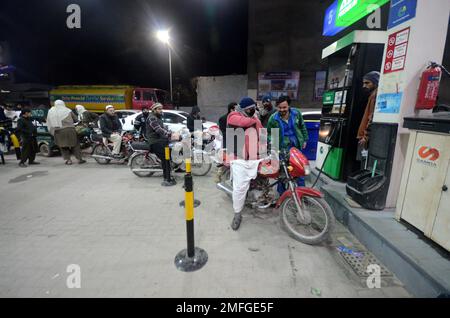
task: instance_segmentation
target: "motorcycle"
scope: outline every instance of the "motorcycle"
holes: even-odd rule
[[[108,164],[112,161],[118,161],[118,163],[123,163],[128,160],[133,154],[134,150],[131,146],[132,142],[139,139],[139,135],[135,133],[126,132],[122,132],[121,136],[122,138],[121,153],[121,158],[115,157],[112,152],[113,148],[113,144],[108,141],[103,135],[95,133],[91,133],[90,137],[94,144],[91,156],[98,163],[103,165]]]
[[[21,156],[20,142],[14,131],[11,119],[5,121],[0,121],[0,157],[2,164],[5,164],[4,154],[8,154],[12,145],[15,150],[17,160],[20,160]]]
[[[134,143],[130,146],[133,148],[134,152],[129,161],[129,165],[132,172],[139,177],[151,177],[156,172],[163,172],[161,161],[155,154],[150,152],[150,148],[148,144],[144,142],[139,143]],[[201,149],[197,149],[196,147],[192,147],[191,156],[191,167],[192,175],[197,176],[204,176],[208,174],[212,167],[212,163],[208,162],[211,154],[205,150],[205,145],[203,144]],[[180,159],[183,157],[183,148],[191,137],[189,132],[184,129],[180,131],[181,140],[169,143],[169,147],[173,153],[179,154],[178,159],[171,158],[171,167],[173,171],[180,170],[178,169],[184,170],[185,166],[184,160]],[[212,137],[204,134],[203,139],[204,143]]]
[[[79,123],[75,124],[75,126],[77,133],[78,138],[80,145],[81,150],[87,149],[93,146],[94,144],[92,137],[93,134],[100,133],[100,129],[96,128],[96,127],[95,123],[90,123],[86,125]]]
[[[254,209],[267,209],[275,205],[276,210],[281,208],[280,219],[282,226],[290,236],[303,243],[314,245],[326,240],[334,228],[335,220],[332,210],[325,200],[321,192],[312,188],[297,186],[296,179],[310,174],[309,160],[297,149],[292,147],[289,152],[276,153],[272,151],[269,157],[260,162],[256,179],[252,180],[246,198],[246,205]],[[230,156],[224,153],[224,164],[225,170],[223,181],[217,184],[217,188],[223,191],[232,198],[233,185],[230,179]],[[286,191],[278,198],[278,194],[274,187],[280,183],[283,184]],[[270,179],[276,179],[274,183],[270,183]]]

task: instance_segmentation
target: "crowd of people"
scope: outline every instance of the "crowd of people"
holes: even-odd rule
[[[242,128],[246,130],[253,127],[258,131],[262,128],[281,128],[281,146],[288,149],[292,147],[304,148],[308,139],[308,134],[300,112],[290,108],[291,100],[284,96],[279,99],[277,105],[277,111],[270,96],[264,96],[259,108],[253,99],[249,97],[244,98],[238,103],[230,103],[226,114],[219,119],[219,124],[223,139],[223,147],[227,146],[226,135],[226,128]],[[79,141],[75,127],[77,123],[87,124],[98,121],[103,137],[113,144],[112,153],[114,158],[121,159],[122,131],[122,125],[112,105],[106,106],[105,113],[98,117],[95,113],[88,112],[82,105],[75,106],[75,112],[68,108],[62,100],[56,100],[53,107],[49,110],[46,120],[48,131],[54,138],[56,144],[60,149],[66,165],[72,165],[72,155],[76,158],[79,164],[85,163],[81,151]],[[144,108],[142,112],[134,122],[134,126],[143,135],[150,146],[150,150],[158,156],[163,164],[164,178],[168,184],[176,182],[170,176],[170,167],[165,159],[165,149],[170,141],[179,139],[179,134],[174,133],[165,127],[162,118],[162,104],[156,103],[150,109]],[[19,163],[19,167],[27,167],[27,163],[31,165],[40,164],[34,160],[38,151],[37,138],[37,130],[31,119],[31,111],[27,109],[22,109],[16,132],[20,138],[22,150],[21,159]],[[200,109],[195,105],[187,119],[187,127],[191,133],[195,130],[195,121],[201,121]],[[236,158],[250,162],[259,159],[248,152],[249,144],[246,144],[243,154],[235,150]],[[235,206],[235,215],[233,219],[232,227],[235,231],[239,228],[243,206]],[[245,181],[239,175],[233,179]],[[250,180],[246,180],[244,186],[248,186]],[[246,141],[258,143],[259,140]],[[3,114],[8,113],[8,108]]]
[[[260,159],[258,152],[252,151],[254,145],[260,145],[261,129],[267,128],[267,139],[269,143],[276,142],[280,151],[288,151],[293,147],[301,150],[306,147],[309,136],[301,111],[297,108],[291,107],[291,99],[287,96],[281,96],[275,103],[270,96],[263,96],[260,106],[250,97],[243,98],[239,103],[233,102],[228,105],[226,114],[220,117],[218,121],[222,137],[222,146],[228,154],[232,154],[234,159],[231,163],[236,169],[232,169],[233,189],[233,203],[234,215],[231,226],[234,231],[240,227],[244,202],[235,199],[235,191],[248,191],[252,178],[248,171],[257,168]],[[113,144],[112,154],[114,158],[121,159],[122,133],[122,125],[112,105],[106,106],[105,113],[99,116],[94,113],[89,112],[81,105],[76,106],[76,113],[69,109],[62,100],[57,100],[49,111],[46,120],[48,129],[62,153],[66,165],[72,165],[71,155],[81,164],[86,162],[82,157],[75,124],[80,123],[86,124],[98,121],[103,137]],[[168,184],[175,184],[174,179],[170,175],[170,165],[165,159],[165,150],[171,140],[178,140],[180,135],[171,131],[165,127],[162,118],[163,105],[155,102],[150,109],[144,108],[142,112],[134,122],[134,127],[142,134],[149,145],[152,152],[157,155],[163,164],[164,182]],[[20,137],[22,149],[19,167],[38,164],[35,160],[37,150],[37,131],[31,120],[31,110],[22,108],[20,117],[17,123],[17,133]],[[367,148],[369,138],[370,124],[372,120],[377,91],[379,72],[371,72],[365,75],[363,86],[369,96],[369,100],[365,108],[365,113],[358,132],[357,138],[362,148]],[[254,129],[255,133],[246,135],[243,149],[237,149],[237,143],[233,140],[227,140],[227,129],[235,130],[239,128],[245,130]],[[191,133],[195,130],[195,121],[201,121],[200,109],[195,105],[187,119],[187,127]],[[7,119],[15,120],[18,114],[9,107],[0,107],[0,120]],[[215,182],[220,182],[223,172],[219,164]],[[277,189],[280,195],[286,190],[281,182]],[[304,186],[303,178],[297,178],[298,186]],[[272,131],[278,131],[277,135],[273,135]]]

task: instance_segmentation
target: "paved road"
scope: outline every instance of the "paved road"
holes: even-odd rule
[[[336,246],[345,244],[361,251],[365,248],[343,227],[338,225],[331,242],[322,246],[308,246],[291,239],[280,227],[275,213],[253,215],[249,212],[245,214],[241,229],[237,233],[231,230],[232,209],[230,200],[214,187],[212,175],[195,179],[195,196],[203,203],[195,210],[196,244],[208,252],[209,261],[202,270],[192,273],[179,272],[173,264],[175,255],[186,246],[184,212],[179,206],[184,194],[182,187],[183,174],[176,175],[179,185],[169,188],[162,188],[158,177],[138,178],[125,166],[112,165],[100,166],[91,159],[84,165],[64,166],[62,158],[38,158],[42,165],[23,169],[17,167],[17,163],[12,156],[7,156],[7,164],[0,167],[0,296],[7,297],[411,297],[395,277],[383,277],[381,289],[368,289],[364,278],[359,277],[338,253]],[[81,270],[81,288],[67,288],[68,275],[67,269],[70,264],[78,264]]]

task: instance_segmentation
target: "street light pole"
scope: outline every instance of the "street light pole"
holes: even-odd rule
[[[172,67],[171,50],[169,45],[167,42],[167,45],[169,53],[169,67],[170,85],[170,91],[171,103],[173,103],[173,91],[172,74]]]
[[[172,73],[172,60],[171,56],[170,39],[169,31],[167,30],[161,30],[156,33],[156,37],[162,42],[167,45],[169,56],[169,67],[170,87],[170,102],[173,103],[173,92]]]

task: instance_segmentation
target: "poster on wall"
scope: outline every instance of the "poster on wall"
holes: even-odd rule
[[[300,77],[300,72],[296,71],[291,71],[289,72],[262,72],[258,73],[258,90],[257,99],[260,100],[266,95],[272,96],[272,99],[278,99],[280,96],[285,95],[289,96],[293,100],[298,100],[299,83]]]
[[[386,74],[403,70],[405,66],[408,44],[409,40],[410,28],[407,28],[389,35],[388,40],[388,44],[386,50],[386,55],[385,60],[383,66],[383,70],[384,74]]]
[[[384,75],[379,86],[375,112],[377,113],[390,114],[399,114],[401,105],[403,95],[403,91],[405,86],[404,79],[404,74],[403,70],[398,72],[392,72]]]
[[[383,66],[383,74],[378,91],[375,112],[382,114],[399,114],[403,96],[404,85],[404,72],[408,46],[410,30],[409,27],[389,35]]]
[[[314,101],[320,101],[322,100],[326,85],[326,78],[327,72],[325,71],[316,71],[314,91],[313,100]]]

